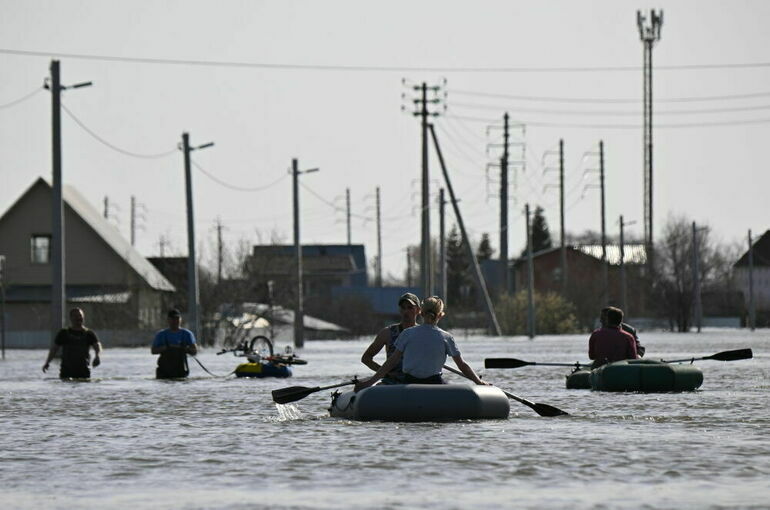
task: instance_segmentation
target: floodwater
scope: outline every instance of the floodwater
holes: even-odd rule
[[[647,333],[641,335],[649,358],[678,359],[746,347],[753,348],[755,359],[729,362],[695,361],[704,373],[704,384],[698,392],[659,394],[616,394],[564,389],[565,368],[528,366],[511,370],[480,370],[486,379],[515,394],[569,411],[569,417],[543,418],[513,400],[509,420],[444,423],[359,423],[328,417],[329,389],[283,407],[271,402],[270,390],[290,385],[324,386],[370,373],[358,360],[369,340],[308,342],[299,354],[310,363],[296,367],[292,379],[211,378],[191,360],[191,378],[182,382],[156,381],[150,349],[108,349],[91,382],[60,382],[55,366],[45,375],[40,370],[46,352],[11,350],[0,364],[0,503],[2,509],[111,508],[196,509],[487,508],[770,508],[770,331],[707,330],[701,334]],[[503,356],[542,362],[586,361],[586,336],[493,339],[457,335],[459,347],[473,367],[483,368],[483,358]],[[210,348],[198,357],[211,372],[227,374],[239,360]]]

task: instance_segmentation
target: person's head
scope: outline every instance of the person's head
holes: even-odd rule
[[[69,310],[69,315],[70,322],[73,327],[82,327],[84,323],[84,312],[80,307],[76,307]]]
[[[607,326],[612,327],[617,327],[621,325],[623,318],[623,312],[621,309],[614,307],[609,307],[607,311]]]
[[[444,303],[442,299],[437,296],[432,296],[423,300],[421,307],[421,313],[426,323],[433,324],[437,323],[445,314],[444,311]]]
[[[167,316],[169,328],[174,329],[178,329],[181,324],[181,313],[176,309],[172,309],[168,311]]]
[[[416,295],[408,292],[400,296],[398,303],[400,316],[401,316],[402,323],[409,324],[414,324],[417,316],[420,312],[420,307],[419,300]]]

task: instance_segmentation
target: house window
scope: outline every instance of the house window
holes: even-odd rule
[[[51,259],[51,236],[49,235],[33,234],[31,238],[31,262],[34,264],[49,264]]]

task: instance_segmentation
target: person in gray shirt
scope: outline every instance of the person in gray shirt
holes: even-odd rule
[[[420,384],[443,384],[442,369],[447,357],[451,356],[458,368],[464,375],[477,384],[482,385],[488,384],[480,379],[474,371],[464,360],[451,334],[441,329],[437,325],[441,318],[445,316],[443,300],[434,296],[424,299],[420,308],[424,324],[405,329],[399,336],[395,344],[395,350],[373,376],[356,384],[355,390],[358,391],[375,384],[403,360],[404,382]]]

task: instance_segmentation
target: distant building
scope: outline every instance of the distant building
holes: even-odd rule
[[[755,307],[758,312],[770,312],[770,229],[753,243],[753,291]],[[749,304],[749,255],[748,250],[733,264],[733,271],[735,283],[738,289],[742,291],[747,308]]]
[[[124,343],[124,339],[139,340],[136,330],[152,330],[162,325],[162,301],[164,294],[174,292],[174,286],[151,264],[128,243],[115,228],[72,187],[64,186],[65,257],[66,297],[68,307],[81,306],[86,314],[86,324],[97,331],[105,343]],[[5,275],[8,345],[22,347],[42,347],[50,344],[52,276],[51,241],[51,186],[40,177],[0,218],[0,253],[6,257]]]
[[[367,287],[367,269],[364,245],[302,245],[303,265],[303,297],[312,297],[331,298],[333,287]],[[289,289],[289,294],[294,295],[293,283],[296,279],[296,268],[295,249],[293,245],[255,245],[249,263],[251,277],[256,279],[255,284],[271,282],[274,288],[280,292]]]
[[[567,269],[567,295],[577,309],[578,319],[584,326],[589,327],[597,316],[600,308],[609,304],[620,305],[622,300],[620,265],[620,246],[607,244],[608,292],[606,301],[602,302],[603,273],[601,257],[601,245],[578,245],[566,247]],[[643,244],[625,244],[624,249],[624,263],[626,267],[627,295],[626,307],[631,314],[638,316],[643,313],[643,298],[640,286],[640,279],[646,263],[646,252]],[[556,246],[533,254],[534,288],[539,293],[551,292],[562,293],[562,272],[560,247]],[[513,261],[514,283],[516,291],[526,291],[528,286],[527,258],[520,258]]]

